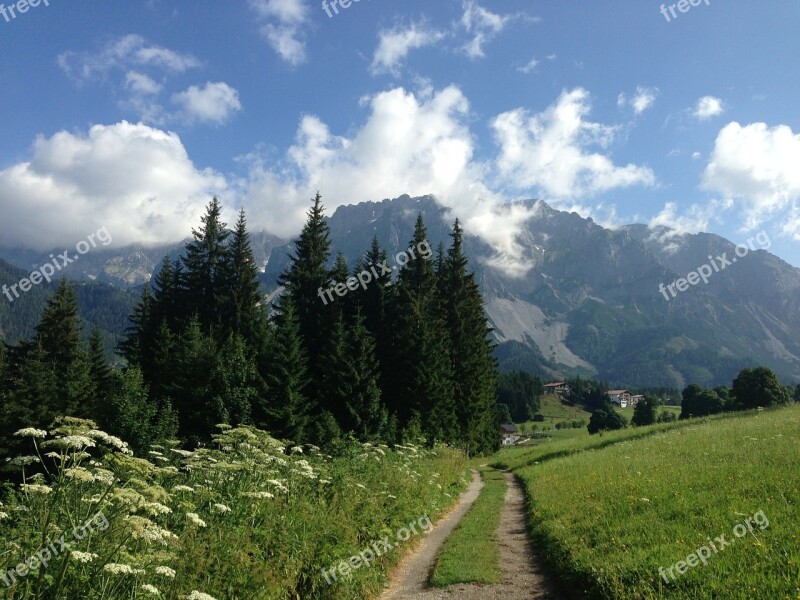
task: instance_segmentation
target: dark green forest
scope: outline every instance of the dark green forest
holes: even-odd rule
[[[60,414],[93,419],[105,430],[132,442],[133,449],[143,451],[156,441],[176,437],[191,446],[207,443],[217,424],[251,424],[294,443],[312,443],[334,448],[344,438],[395,443],[424,437],[429,446],[442,441],[474,454],[489,452],[497,447],[496,367],[481,295],[462,248],[463,229],[456,220],[448,249],[440,246],[436,254],[411,251],[428,245],[425,224],[419,215],[404,263],[395,270],[376,268],[389,263],[376,238],[355,265],[349,265],[340,254],[335,260],[321,198],[317,194],[280,283],[282,292],[268,304],[260,290],[244,210],[231,230],[222,222],[220,202],[213,199],[180,260],[166,260],[131,312],[127,335],[116,350],[125,362],[120,369],[107,365],[105,342],[97,326],[88,338],[82,332],[75,286],[64,279],[48,302],[32,335],[17,345],[0,344],[0,454],[16,448],[12,432],[24,427],[47,428]],[[376,275],[362,286],[356,277],[367,270]],[[340,294],[323,295],[332,285]]]

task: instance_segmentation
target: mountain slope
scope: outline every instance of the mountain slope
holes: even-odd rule
[[[708,254],[734,256],[735,246],[723,238],[709,234],[671,236],[669,243],[661,242],[647,226],[636,225],[612,231],[574,213],[559,212],[540,201],[526,201],[533,215],[523,224],[520,239],[524,248],[524,258],[534,266],[524,277],[514,278],[485,266],[492,250],[475,236],[466,238],[466,250],[475,268],[499,345],[497,354],[504,368],[524,368],[552,377],[575,373],[599,377],[628,386],[659,385],[681,387],[692,381],[708,385],[730,382],[742,367],[755,364],[770,364],[786,381],[800,381],[800,271],[762,249],[751,253],[710,278],[708,285],[697,285],[667,301],[659,290],[659,284],[667,285],[708,262]],[[392,255],[406,247],[417,211],[425,216],[431,247],[448,240],[450,221],[446,210],[429,197],[415,198],[406,197],[341,207],[330,217],[333,248],[343,252],[352,266],[375,234]],[[274,282],[286,263],[289,246],[275,249],[264,274],[265,283]]]
[[[526,276],[514,278],[486,265],[494,254],[482,239],[467,235],[463,244],[481,287],[498,346],[496,353],[502,368],[522,368],[551,378],[578,374],[606,379],[618,386],[683,386],[693,381],[704,385],[728,384],[744,366],[763,364],[772,367],[786,383],[800,382],[800,271],[765,250],[752,251],[697,285],[667,300],[659,289],[709,263],[709,255],[735,257],[735,244],[713,234],[680,235],[663,227],[655,231],[644,225],[631,225],[612,231],[574,213],[555,210],[542,201],[523,201],[531,216],[520,225],[521,259],[532,265]],[[342,251],[352,267],[369,246],[374,234],[389,254],[389,267],[396,265],[396,254],[407,249],[418,212],[424,215],[432,248],[450,243],[448,235],[454,217],[431,197],[406,197],[339,207],[329,219],[333,251]],[[92,277],[128,288],[148,280],[164,255],[179,256],[182,242],[153,249],[134,247],[123,251],[93,250],[68,274],[73,277]],[[255,233],[252,240],[257,261],[265,267],[260,279],[267,293],[275,293],[278,275],[287,267],[292,244],[266,233]],[[44,299],[43,289],[31,293],[30,304],[0,307],[0,325],[12,341],[30,332],[33,312]],[[94,310],[104,301],[104,328],[118,336],[128,315],[111,316],[133,301],[106,292],[106,301],[95,297]],[[28,259],[28,267],[45,256],[6,249],[2,255]],[[84,294],[98,295],[100,288],[87,287]],[[21,275],[17,273],[5,279],[17,281]]]

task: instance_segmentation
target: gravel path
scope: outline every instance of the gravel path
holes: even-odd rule
[[[525,504],[521,485],[513,474],[505,473],[508,489],[498,531],[500,543],[500,559],[503,581],[498,585],[460,584],[440,589],[427,588],[426,583],[435,563],[437,553],[446,538],[474,501],[483,485],[476,474],[470,487],[462,496],[455,511],[439,523],[435,529],[428,535],[419,549],[400,564],[386,591],[379,600],[483,600],[487,599],[520,600],[562,600],[562,596],[555,592],[546,579],[540,562],[533,553],[526,531]]]

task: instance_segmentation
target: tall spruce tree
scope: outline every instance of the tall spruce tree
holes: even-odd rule
[[[445,305],[447,326],[449,333],[454,396],[460,429],[460,439],[469,454],[487,453],[497,447],[498,441],[495,406],[496,400],[496,362],[493,356],[493,346],[489,337],[491,330],[487,323],[482,297],[473,273],[468,272],[468,262],[463,250],[463,231],[457,219],[451,234],[452,240],[444,267],[441,292],[447,300]]]
[[[198,317],[194,316],[177,340],[169,362],[171,372],[164,385],[164,394],[171,402],[178,415],[180,436],[195,444],[207,441],[215,429],[216,424],[228,422],[229,416],[223,401],[214,393],[212,374],[218,371],[218,347],[213,337],[204,333]]]
[[[389,352],[393,366],[387,400],[390,411],[396,415],[399,429],[405,429],[414,421],[418,422],[430,443],[451,437],[453,412],[452,373],[448,359],[449,355],[448,340],[440,312],[436,278],[432,262],[416,250],[428,244],[424,221],[420,213],[416,221],[414,236],[408,247],[415,249],[414,254],[401,269],[392,305],[392,324],[393,336]]]
[[[247,231],[245,213],[242,208],[230,240],[229,295],[229,301],[227,330],[236,334],[241,335],[250,346],[254,346],[259,329],[259,320],[262,315],[260,304],[262,300],[258,278],[258,269],[254,258],[249,235]]]
[[[330,282],[330,274],[327,265],[330,255],[330,232],[325,217],[320,195],[318,192],[308,213],[308,219],[295,245],[295,254],[290,256],[290,264],[279,279],[279,284],[285,287],[284,296],[290,297],[297,315],[304,352],[308,358],[309,379],[304,393],[313,402],[317,403],[320,395],[320,356],[330,335],[331,326],[336,310],[334,303],[324,301],[324,293]]]
[[[362,314],[365,326],[375,342],[375,353],[378,360],[380,373],[379,382],[381,390],[388,389],[391,379],[391,358],[390,354],[392,331],[387,318],[387,308],[391,301],[391,295],[394,289],[391,272],[385,272],[388,267],[386,251],[381,248],[376,235],[372,241],[370,248],[356,267],[356,274],[367,270],[373,278],[367,285],[366,289],[358,288],[353,294],[353,304]]]
[[[5,406],[8,410],[3,419],[4,437],[23,427],[48,428],[57,416],[88,417],[93,395],[93,387],[89,365],[81,338],[81,327],[77,312],[77,302],[73,286],[62,278],[57,290],[48,301],[33,339],[15,348],[9,370],[13,384],[8,394],[14,399]]]
[[[151,317],[152,297],[149,285],[145,284],[142,290],[139,302],[134,308],[129,318],[129,325],[126,330],[124,338],[117,347],[117,353],[123,357],[130,364],[140,365],[144,371],[149,371],[148,354],[152,346],[152,327],[153,321]]]
[[[273,315],[274,329],[269,336],[269,352],[265,353],[266,363],[262,367],[267,386],[267,394],[261,396],[254,412],[254,419],[257,426],[269,431],[277,437],[300,443],[309,441],[311,433],[309,426],[311,403],[304,393],[308,382],[307,361],[300,333],[300,325],[291,298],[283,297],[279,311]]]
[[[101,332],[98,326],[94,326],[90,339],[89,338],[88,355],[88,359],[90,375],[92,383],[93,398],[91,403],[92,413],[96,413],[99,407],[107,402],[114,386],[113,372],[107,363],[105,353],[105,348]]]
[[[215,197],[209,204],[205,215],[201,218],[202,224],[199,230],[192,230],[193,240],[186,245],[185,255],[182,260],[184,269],[185,295],[183,299],[188,315],[196,315],[202,331],[213,334],[219,343],[227,337],[223,329],[223,324],[229,291],[227,287],[229,280],[227,270],[230,264],[229,251],[227,243],[229,233],[225,228],[226,224],[221,220],[221,205]]]

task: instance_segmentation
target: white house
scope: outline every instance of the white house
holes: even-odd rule
[[[505,446],[508,445],[513,445],[518,438],[516,427],[512,424],[503,424],[500,426],[501,444]]]
[[[622,408],[626,408],[631,401],[631,395],[628,390],[609,390],[607,394],[612,404],[616,404]]]

